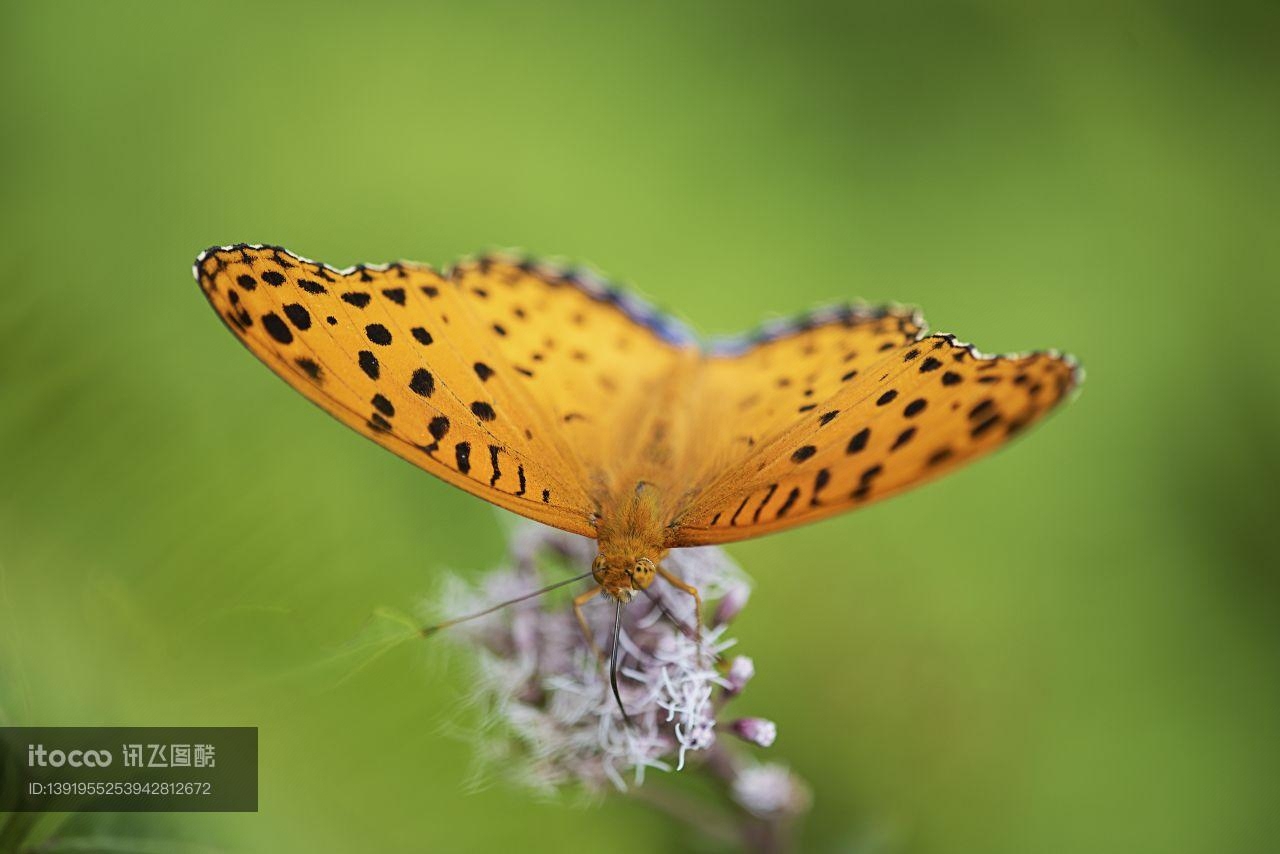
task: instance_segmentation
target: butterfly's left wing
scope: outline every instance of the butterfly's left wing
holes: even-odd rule
[[[830,324],[772,341],[741,354],[704,363],[704,402],[696,415],[698,435],[726,437],[715,476],[703,481],[678,518],[669,543],[674,546],[725,543],[791,527],[871,503],[946,473],[997,448],[1050,411],[1076,386],[1078,370],[1073,359],[1051,352],[1005,357],[988,357],[948,335],[927,335],[908,324],[875,336],[872,318],[841,334],[855,345],[874,340],[873,357],[858,355],[859,370],[851,377],[835,354],[813,345]],[[781,377],[806,376],[810,389],[830,389],[827,379],[840,375],[846,382],[799,404],[778,388],[761,390],[769,411],[787,413],[771,423],[769,431],[733,454],[728,443],[743,430],[743,420],[733,404],[746,384],[760,383],[762,371]]]
[[[442,275],[426,265],[402,264],[337,270],[270,246],[213,247],[198,258],[194,272],[212,307],[244,346],[295,389],[356,431],[421,468],[474,495],[529,518],[586,536],[595,536],[598,512],[629,438],[690,349],[676,345],[677,333],[589,275],[511,259],[487,258],[465,261]]]

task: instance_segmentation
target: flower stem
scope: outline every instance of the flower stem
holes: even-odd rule
[[[715,841],[732,845],[740,841],[741,835],[734,817],[719,809],[709,808],[702,800],[694,801],[652,785],[636,787],[629,791],[629,796],[641,801],[698,830]]]

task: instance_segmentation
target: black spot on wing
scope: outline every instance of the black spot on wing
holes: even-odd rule
[[[312,324],[311,316],[305,307],[297,303],[291,303],[283,306],[283,310],[289,319],[298,330],[304,331],[310,328]]]
[[[768,487],[764,496],[754,513],[752,519],[753,523],[758,523],[762,512],[775,493],[778,487],[778,483],[773,483]]]
[[[293,340],[293,334],[283,320],[276,313],[272,312],[262,316],[262,322],[264,327],[273,339],[282,344],[290,344]]]
[[[831,476],[829,469],[823,468],[816,475],[812,494],[810,500],[810,506],[816,506],[820,504],[819,499],[819,493],[829,484]]]
[[[409,384],[410,390],[423,397],[429,397],[434,393],[435,385],[433,376],[427,369],[419,368],[414,371]]]
[[[792,455],[791,459],[793,463],[800,463],[814,456],[817,450],[814,445],[805,445],[797,449]]]
[[[994,409],[994,401],[990,398],[986,398],[974,406],[969,412],[968,417],[973,420],[982,418]]]
[[[498,458],[502,448],[496,445],[489,445],[490,459],[492,473],[489,483],[490,487],[494,487],[497,481],[500,479],[501,475]]]
[[[431,420],[428,426],[429,432],[434,440],[430,445],[420,446],[426,453],[434,455],[435,451],[439,449],[439,443],[449,431],[450,425],[449,419],[444,416],[437,416]]]
[[[322,377],[323,373],[321,366],[311,358],[307,357],[301,357],[295,360],[295,364],[309,376],[313,380],[320,381]]]
[[[801,490],[797,487],[791,490],[784,502],[779,508],[776,514],[776,518],[782,518],[790,511],[799,497]]]
[[[989,416],[972,428],[970,432],[972,438],[979,438],[1002,421],[1001,417],[997,412]]]
[[[950,458],[954,454],[951,448],[941,448],[930,455],[927,461],[927,466],[932,467],[938,465]]]

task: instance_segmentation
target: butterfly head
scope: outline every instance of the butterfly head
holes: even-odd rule
[[[616,557],[602,553],[595,560],[592,567],[592,574],[595,580],[605,592],[618,601],[624,604],[630,602],[636,593],[647,588],[652,584],[657,572],[657,563],[648,556],[632,557]]]

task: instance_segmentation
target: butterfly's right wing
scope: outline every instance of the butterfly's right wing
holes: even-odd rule
[[[943,474],[998,447],[1049,412],[1076,385],[1079,370],[1071,359],[1052,352],[1010,357],[988,357],[946,335],[923,336],[923,323],[913,316],[889,312],[883,318],[853,316],[801,330],[733,356],[710,359],[704,366],[703,402],[696,416],[699,435],[723,437],[679,516],[669,544],[679,546],[725,543],[788,528],[870,503]]]
[[[444,276],[423,265],[398,264],[341,271],[297,257],[278,247],[240,246],[209,249],[196,260],[196,277],[214,309],[246,347],[297,390],[349,426],[416,465],[481,498],[525,516],[582,535],[593,536],[603,480],[608,477],[613,437],[625,431],[631,415],[665,382],[682,351],[654,329],[634,321],[617,301],[572,277],[500,258],[465,262]]]

